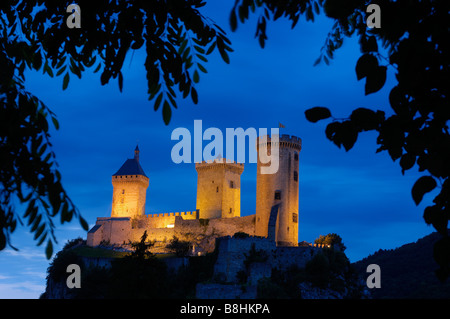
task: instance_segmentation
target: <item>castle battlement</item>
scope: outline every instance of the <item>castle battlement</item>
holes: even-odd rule
[[[292,135],[284,134],[279,137],[279,141],[278,143],[279,147],[283,148],[283,147],[296,149],[300,151],[302,147],[302,142],[301,138]],[[258,148],[262,147],[266,147],[270,145],[275,142],[271,142],[272,137],[268,135],[264,135],[257,138],[256,144]],[[263,137],[267,138],[264,142]]]
[[[197,210],[193,210],[195,211],[178,212],[160,213],[146,214],[143,216],[149,219],[159,218],[166,217],[173,217],[180,216],[184,219],[197,219],[198,217],[199,211]]]
[[[225,159],[226,158],[217,158],[213,160],[202,161],[201,163],[195,163],[195,167],[198,172],[198,170],[215,169],[228,168],[232,168],[236,169],[242,173],[244,169],[244,163],[238,163],[234,161]]]

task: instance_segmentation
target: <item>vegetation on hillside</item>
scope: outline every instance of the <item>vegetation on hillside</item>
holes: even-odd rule
[[[372,289],[372,294],[373,298],[383,298],[408,299],[412,298],[429,299],[433,298],[446,299],[450,298],[450,282],[441,283],[436,277],[435,272],[439,266],[433,259],[433,245],[442,237],[436,232],[433,233],[418,240],[417,242],[406,244],[398,248],[386,250],[382,249],[353,264],[358,272],[367,278],[366,268],[370,264],[376,264],[380,266],[381,272],[381,288]]]

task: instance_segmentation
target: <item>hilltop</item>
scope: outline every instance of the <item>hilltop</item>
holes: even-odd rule
[[[375,299],[393,298],[398,299],[410,299],[414,298],[425,299],[450,299],[450,279],[443,283],[438,280],[435,274],[435,270],[439,268],[433,257],[433,244],[441,238],[440,233],[434,232],[429,235],[422,238],[413,243],[409,243],[395,249],[385,250],[381,249],[365,258],[352,264],[364,279],[369,275],[366,273],[367,265],[372,264],[376,264],[380,266],[381,270],[381,288],[377,289],[371,289],[372,297]]]

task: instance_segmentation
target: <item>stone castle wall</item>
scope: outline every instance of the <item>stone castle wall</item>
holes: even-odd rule
[[[175,236],[181,240],[190,241],[196,246],[196,251],[201,252],[212,252],[215,247],[215,239],[224,236],[231,236],[238,232],[243,232],[254,236],[255,215],[241,217],[227,218],[201,219],[196,218],[198,211],[193,212],[162,214],[158,216],[144,216],[140,218],[98,218],[95,226],[88,232],[87,245],[94,247],[99,245],[103,242],[112,245],[121,245],[140,240],[145,231],[147,231],[148,239],[156,242],[155,247],[164,247]]]

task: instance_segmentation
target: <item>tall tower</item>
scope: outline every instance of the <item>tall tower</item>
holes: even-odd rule
[[[244,164],[232,162],[228,162],[223,158],[219,158],[213,161],[209,161],[195,164],[198,175],[197,188],[197,202],[196,207],[199,211],[199,217],[207,219],[212,218],[227,218],[240,216],[240,176],[244,169]]]
[[[268,226],[270,213],[273,206],[279,204],[278,215],[276,223],[276,231],[275,236],[277,245],[284,246],[298,246],[298,194],[299,186],[298,182],[299,162],[299,153],[301,150],[302,143],[300,138],[294,136],[282,135],[277,146],[269,136],[266,142],[259,137],[256,143],[258,153],[257,172],[256,209],[256,216],[255,235],[266,237],[268,236]],[[279,146],[279,167],[277,172],[272,174],[261,174],[261,166],[270,166],[270,163],[264,164],[260,161],[259,152],[268,152],[264,154],[270,155],[273,147]]]
[[[134,158],[130,159],[127,159],[117,172],[112,176],[113,192],[113,199],[111,217],[136,217],[144,214],[145,210],[146,193],[149,183],[149,179],[145,174],[139,162],[139,149],[137,145],[134,154]]]

